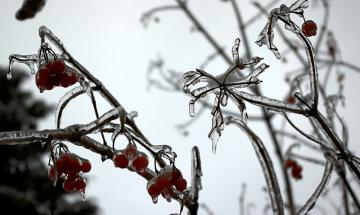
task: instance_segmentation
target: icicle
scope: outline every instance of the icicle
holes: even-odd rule
[[[157,196],[153,196],[152,199],[152,201],[155,205],[158,201],[158,197]]]
[[[227,105],[228,97],[227,93],[226,92],[222,92],[221,99],[220,97],[221,104],[222,106],[226,106]]]
[[[191,99],[189,103],[189,115],[192,117],[196,116],[195,115],[195,100]]]
[[[219,131],[213,131],[210,136],[210,137],[212,144],[212,151],[215,155],[216,154],[218,139],[219,141],[220,136],[218,132]]]
[[[81,200],[84,201],[86,201],[85,190],[81,190],[83,191],[80,191]]]

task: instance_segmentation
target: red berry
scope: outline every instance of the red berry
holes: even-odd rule
[[[113,158],[113,160],[115,167],[124,168],[128,167],[129,162],[128,158],[123,154],[122,153],[118,154],[115,154]]]
[[[63,154],[61,157],[63,161],[63,172],[66,174],[79,173],[81,170],[81,163],[79,159],[74,155],[69,153],[65,153],[67,154]]]
[[[54,181],[56,176],[55,175],[55,168],[52,166],[51,166],[48,171],[48,178],[50,181]]]
[[[308,20],[304,22],[302,26],[302,33],[307,37],[315,36],[317,32],[316,33],[317,29],[317,26],[315,22],[311,20]]]
[[[287,169],[296,165],[296,162],[295,161],[290,159],[286,159],[284,162],[284,167]]]
[[[287,102],[291,104],[295,104],[296,100],[295,97],[290,95],[290,96],[287,97]]]
[[[72,175],[71,177],[68,176],[66,180],[63,183],[63,188],[65,192],[69,192],[73,190],[74,188],[75,190],[75,177],[74,179]]]
[[[186,189],[187,185],[187,181],[183,178],[179,178],[177,181],[175,186],[178,191],[182,192]]]
[[[85,160],[83,161],[82,162],[81,167],[81,171],[85,173],[90,171],[91,169],[91,164],[89,160]]]
[[[158,187],[156,183],[152,183],[147,189],[149,194],[151,197],[155,197],[160,195],[161,191]]]
[[[68,67],[66,67],[66,69],[64,73],[59,74],[60,84],[63,87],[68,87],[74,84],[78,81],[78,76],[76,72],[72,68]]]
[[[137,172],[141,172],[145,169],[146,169],[149,163],[148,159],[146,154],[142,153],[140,154],[133,160],[132,165]]]
[[[160,191],[161,191],[171,186],[171,179],[168,174],[162,174],[164,175],[160,175],[156,180],[156,185]]]
[[[178,179],[182,178],[182,175],[179,169],[175,169],[175,170],[171,172],[171,182],[174,186],[175,185]]]
[[[128,144],[124,152],[124,153],[128,158],[130,160],[134,158],[134,156],[135,158],[138,152],[136,146],[132,144]]]
[[[54,61],[47,63],[47,68],[52,72],[56,74],[58,74],[63,73],[65,69],[65,65],[64,61],[60,60],[54,60]]]
[[[46,68],[40,68],[37,72],[35,78],[36,84],[39,89],[41,93],[45,90],[48,90],[53,88],[53,86],[49,83],[50,77],[50,70]]]
[[[80,177],[81,178],[76,179],[74,183],[74,188],[78,191],[84,191],[86,187],[86,183],[84,179]]]

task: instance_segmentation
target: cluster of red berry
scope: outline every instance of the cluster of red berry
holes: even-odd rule
[[[148,158],[146,154],[137,150],[136,146],[132,144],[128,144],[128,145],[124,150],[120,150],[116,151],[113,160],[115,167],[124,168],[130,167],[130,169],[132,169],[141,174],[145,171],[149,163],[149,162]]]
[[[317,32],[317,26],[315,22],[311,20],[308,20],[304,22],[302,26],[302,33],[307,37],[315,36]]]
[[[156,203],[160,194],[166,199],[170,201],[171,196],[174,192],[173,187],[175,187],[177,191],[184,192],[187,187],[187,181],[184,179],[180,170],[172,166],[166,166],[165,168],[161,169],[160,174],[157,176],[148,181],[147,188],[149,194],[152,198],[154,203]]]
[[[70,153],[64,153],[55,161],[55,165],[50,167],[48,174],[49,180],[54,181],[58,176],[65,179],[63,183],[63,189],[67,192],[74,191],[85,192],[86,182],[82,177],[80,173],[88,173],[91,169],[91,164],[89,160],[84,159],[80,159],[77,155]]]
[[[36,74],[36,84],[40,91],[41,93],[45,90],[50,90],[57,86],[61,86],[65,88],[74,84],[78,81],[78,75],[76,71],[72,68],[66,65],[65,65],[64,61],[60,60],[54,60],[50,61],[40,65],[38,70]]]
[[[286,169],[291,169],[291,174],[293,178],[297,180],[302,179],[302,167],[294,160],[290,159],[286,159],[284,162],[284,165]]]

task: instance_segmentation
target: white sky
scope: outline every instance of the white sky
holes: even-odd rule
[[[136,122],[145,135],[155,144],[169,144],[178,154],[177,165],[182,171],[186,178],[190,179],[190,150],[193,145],[199,146],[201,152],[203,167],[203,189],[200,194],[200,203],[205,203],[211,207],[216,214],[239,214],[238,201],[242,182],[248,183],[246,202],[252,201],[257,205],[253,214],[259,214],[262,210],[266,196],[262,189],[265,182],[252,148],[246,136],[233,127],[226,127],[220,140],[217,155],[212,154],[210,142],[206,137],[210,127],[211,117],[208,111],[191,128],[189,137],[185,138],[175,129],[175,125],[188,119],[188,102],[189,98],[179,93],[166,93],[153,88],[150,92],[146,91],[145,74],[150,60],[155,59],[157,55],[164,57],[166,67],[183,72],[195,69],[213,50],[199,33],[190,33],[191,24],[179,10],[159,14],[160,24],[152,24],[145,30],[139,21],[142,13],[150,8],[165,4],[173,4],[172,0],[133,1],[127,0],[120,1],[114,0],[101,1],[89,0],[77,0],[48,1],[42,12],[30,21],[18,22],[13,16],[23,1],[2,1],[0,8],[0,26],[2,30],[0,40],[0,65],[6,65],[9,54],[35,54],[39,47],[38,26],[47,25],[63,42],[72,55],[102,81],[128,111],[135,110],[140,114]],[[99,156],[79,148],[73,148],[74,152],[91,160],[94,166],[89,175],[91,179],[87,191],[87,197],[97,199],[104,215],[119,214],[167,214],[177,212],[179,207],[176,202],[168,203],[162,198],[155,206],[146,192],[146,182],[137,175],[126,170],[115,169],[111,161],[101,163]],[[342,57],[351,63],[358,64],[358,52],[359,48],[357,22],[359,18],[358,10],[360,2],[355,0],[331,1],[331,14],[329,27],[334,30],[342,51]],[[233,40],[239,36],[232,10],[229,5],[218,0],[189,0],[191,8],[229,53]],[[357,100],[359,89],[358,83],[359,75],[347,70],[343,70],[346,74],[346,107],[342,113],[350,128],[350,149],[360,151],[357,141],[360,137],[358,132],[359,122],[358,112],[360,104]],[[264,57],[264,62],[271,66],[267,72],[261,76],[264,94],[268,96],[281,99],[287,92],[283,81],[284,69],[267,49],[258,47],[252,42],[253,55]],[[91,103],[86,96],[73,102],[64,113],[63,125],[74,123],[85,123],[94,119]],[[293,182],[297,203],[302,203],[315,187],[322,173],[320,168],[305,165],[302,181]],[[45,99],[55,104],[66,91],[58,88],[50,92],[39,94],[34,83],[30,81],[25,87],[33,90],[35,95]],[[278,163],[266,134],[264,125],[254,122],[249,122],[249,126],[257,132],[267,146],[277,168]],[[245,21],[256,11],[247,0],[239,2]],[[249,29],[249,39],[255,41],[266,20],[262,19]],[[223,72],[227,67],[222,60],[218,59],[206,70],[211,73]],[[305,12],[307,18],[320,22],[322,12],[310,9]],[[41,128],[54,128],[54,116],[50,117],[41,123]],[[99,105],[102,112],[107,111],[108,106],[99,99]],[[257,109],[247,104],[249,114],[257,113]],[[327,202],[321,201],[322,206],[329,207]],[[206,214],[201,208],[198,214]],[[288,69],[297,68],[291,64]],[[339,201],[335,194],[332,199]],[[281,179],[280,171],[277,177]],[[292,1],[281,1],[287,3]]]

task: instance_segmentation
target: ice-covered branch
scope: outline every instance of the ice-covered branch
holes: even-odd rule
[[[245,124],[241,120],[227,116],[226,120],[226,124],[233,124],[240,128],[243,132],[247,134],[254,148],[264,174],[267,185],[268,191],[271,202],[274,214],[284,215],[284,211],[282,198],[276,174],[273,166],[272,161],[264,145],[258,136]]]

